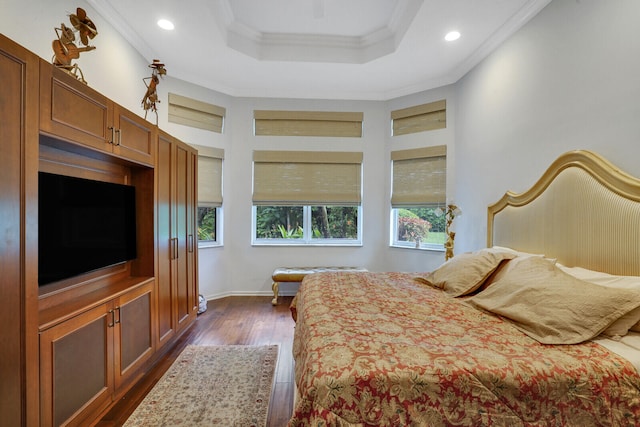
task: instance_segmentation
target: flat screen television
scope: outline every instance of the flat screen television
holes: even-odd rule
[[[130,260],[136,258],[136,224],[135,187],[124,185],[47,173],[39,171],[38,236],[38,281],[41,286]]]

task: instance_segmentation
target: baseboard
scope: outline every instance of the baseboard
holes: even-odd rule
[[[237,292],[226,292],[214,294],[205,295],[205,299],[208,301],[219,299],[232,296],[269,296],[273,297],[273,293],[270,291],[262,291],[258,292],[250,291],[241,291]],[[279,296],[295,296],[296,292],[288,291],[283,292],[279,292]]]

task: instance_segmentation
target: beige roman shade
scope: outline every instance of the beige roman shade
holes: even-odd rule
[[[393,174],[392,196],[391,201],[393,207],[400,207],[431,206],[446,203],[446,145],[405,150],[393,151],[391,155]]]
[[[224,154],[224,150],[216,148],[193,145],[198,151],[198,206],[205,207],[218,207],[222,205],[222,173]]]
[[[288,111],[254,110],[254,117],[255,135],[260,136],[311,136],[334,137],[362,137],[363,112],[326,112],[304,111]]]
[[[446,128],[446,99],[434,102],[420,105],[398,110],[392,111],[391,116],[393,127],[393,135],[395,136],[437,129]]]
[[[253,193],[253,204],[258,205],[359,205],[361,201],[362,152],[276,151],[254,151],[253,162],[253,174],[254,178]]]
[[[222,133],[226,112],[225,108],[186,97],[169,92],[168,96],[169,102],[168,121],[170,122],[207,130],[219,133]]]

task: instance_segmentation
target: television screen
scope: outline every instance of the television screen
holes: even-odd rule
[[[38,231],[39,281],[40,286],[136,258],[136,236],[135,187],[130,186],[40,172],[39,177]]]

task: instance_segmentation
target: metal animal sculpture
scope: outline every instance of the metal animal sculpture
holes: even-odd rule
[[[154,59],[152,64],[148,65],[152,70],[152,75],[143,79],[147,89],[141,103],[145,111],[145,120],[149,110],[153,111],[156,115],[156,125],[158,120],[157,109],[156,103],[161,102],[159,101],[156,89],[162,76],[166,75],[166,70],[163,63],[161,63],[158,59]]]
[[[73,60],[79,58],[81,52],[89,51],[97,48],[89,45],[89,39],[93,39],[98,33],[95,24],[86,16],[86,12],[81,8],[77,8],[76,14],[71,14],[70,19],[73,29],[62,23],[60,28],[55,28],[57,39],[52,41],[52,48],[54,52],[52,63],[57,67],[65,71],[79,80],[86,84],[83,73],[77,64],[73,64]],[[75,43],[76,39],[74,29],[79,33],[81,42],[85,47],[77,47]]]

